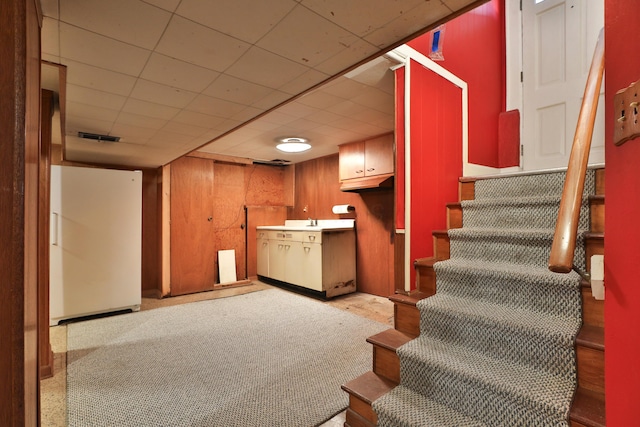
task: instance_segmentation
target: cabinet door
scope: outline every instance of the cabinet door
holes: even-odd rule
[[[269,277],[269,243],[268,239],[264,238],[258,238],[257,241],[257,275]]]
[[[323,286],[322,267],[323,263],[322,254],[322,244],[314,243],[302,243],[301,248],[302,250],[300,256],[299,267],[301,274],[299,280],[301,286],[318,291],[323,291]]]
[[[351,143],[339,146],[339,179],[342,180],[363,177],[365,173],[364,152],[364,140],[363,142]]]
[[[393,134],[385,135],[374,139],[368,140],[364,143],[364,156],[365,176],[371,176],[385,174],[394,173]]]
[[[175,161],[171,165],[171,229],[170,233],[171,243],[171,283],[171,295],[179,295],[213,289],[215,281],[215,273],[216,249],[214,244],[213,207],[213,183],[214,173],[212,160],[184,157]]]
[[[279,240],[274,240],[270,239],[268,246],[269,263],[268,276],[273,279],[284,281],[286,281],[285,268],[286,258],[288,251],[286,247],[290,242]]]

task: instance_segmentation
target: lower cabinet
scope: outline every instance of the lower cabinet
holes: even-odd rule
[[[314,231],[310,232],[298,231],[268,231],[266,239],[260,237],[260,231],[257,238],[258,254],[258,275],[312,290],[321,293],[327,297],[331,297],[356,291],[355,234],[353,230],[340,231]]]

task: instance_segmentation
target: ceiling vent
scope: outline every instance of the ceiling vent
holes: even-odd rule
[[[118,142],[120,139],[120,137],[114,136],[97,134],[79,131],[78,133],[78,137],[85,139],[89,139],[98,141],[103,142]]]
[[[255,164],[259,164],[275,166],[285,166],[290,164],[291,162],[288,160],[278,159],[268,160],[264,160],[254,159],[253,162]]]

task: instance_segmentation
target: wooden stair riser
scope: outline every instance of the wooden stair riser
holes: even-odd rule
[[[605,221],[605,203],[604,196],[600,195],[601,196],[592,196],[590,199],[590,231],[596,233],[604,233]]]
[[[377,423],[377,414],[373,410],[370,403],[365,401],[354,395],[350,394],[349,397],[349,408],[358,415],[366,421],[370,423],[375,426]]]
[[[472,181],[465,181],[461,180],[458,185],[459,201],[471,200],[475,200],[475,181],[471,180]]]
[[[434,248],[434,257],[438,260],[446,260],[450,258],[450,239],[447,230],[437,230],[432,232]]]
[[[577,345],[577,364],[578,386],[584,389],[604,394],[605,390],[604,379],[604,351]]]
[[[583,314],[583,324],[596,326],[600,327],[604,327],[604,300],[596,300],[593,296],[590,285],[582,286]]]
[[[346,412],[346,420],[343,427],[375,427],[377,424],[372,423],[354,411],[349,407]]]
[[[412,305],[394,302],[394,325],[395,329],[415,337],[419,336],[420,328],[420,314],[415,305]]]
[[[377,374],[397,383],[400,383],[400,362],[397,353],[393,350],[392,350],[375,345],[373,347],[373,371]]]
[[[421,292],[430,295],[435,295],[436,291],[436,278],[435,271],[432,267],[436,260],[433,256],[430,258],[425,258],[419,259],[414,262],[414,267],[416,271],[416,289]]]
[[[446,206],[447,229],[461,228],[463,226],[463,222],[462,207],[460,203],[451,203]]]

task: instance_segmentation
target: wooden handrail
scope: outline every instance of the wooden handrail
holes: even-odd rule
[[[549,269],[554,272],[567,273],[572,270],[583,191],[599,96],[604,69],[604,28],[600,32],[589,72],[572,147],[561,200],[549,262]]]

